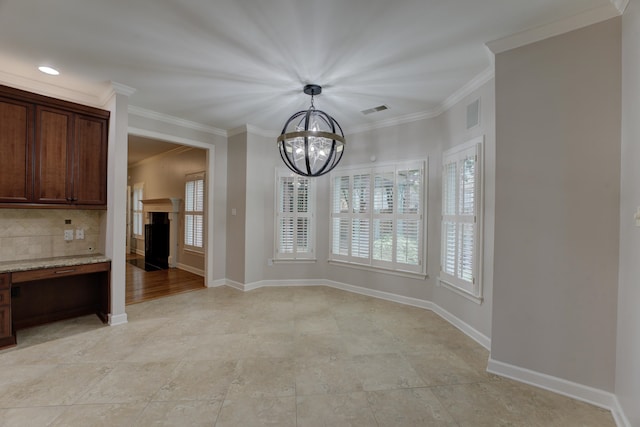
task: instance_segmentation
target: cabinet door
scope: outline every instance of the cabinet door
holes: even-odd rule
[[[74,165],[73,193],[74,203],[84,205],[106,205],[107,150],[108,131],[106,119],[76,115],[75,122]]]
[[[67,203],[72,202],[72,195],[70,167],[73,161],[72,143],[73,139],[73,113],[48,107],[37,106],[36,113],[35,169],[34,201],[38,203]]]
[[[0,202],[31,202],[33,194],[33,171],[32,160],[33,138],[33,105],[10,99],[0,97]]]

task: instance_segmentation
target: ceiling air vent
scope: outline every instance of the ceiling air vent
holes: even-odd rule
[[[385,105],[382,105],[375,107],[360,111],[365,115],[371,114],[373,113],[383,111],[388,109],[389,108]]]

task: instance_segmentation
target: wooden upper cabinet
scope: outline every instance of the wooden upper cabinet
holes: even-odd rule
[[[106,205],[107,152],[108,127],[105,119],[76,115],[75,122],[74,167],[72,183],[73,190],[72,195],[75,203],[86,205]]]
[[[73,113],[52,108],[37,106],[36,113],[35,174],[35,203],[60,203],[65,204],[73,202],[70,168],[73,163]]]
[[[33,145],[33,105],[0,96],[0,203],[24,203],[32,200],[33,190],[33,165],[32,161]]]
[[[74,207],[103,209],[107,207],[107,157],[109,112],[90,107],[59,100],[6,87],[0,86],[0,206],[10,207],[14,204],[21,204],[26,207]]]

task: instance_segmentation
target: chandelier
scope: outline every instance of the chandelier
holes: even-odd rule
[[[281,135],[277,139],[280,155],[287,167],[297,174],[312,177],[324,175],[336,167],[344,154],[345,139],[342,129],[335,119],[326,113],[314,108],[314,96],[320,94],[322,90],[320,85],[308,84],[303,89],[304,93],[311,96],[311,104],[308,110],[299,111],[291,116],[284,125]]]

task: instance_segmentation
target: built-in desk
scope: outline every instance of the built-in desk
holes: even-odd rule
[[[0,348],[15,345],[16,339],[15,331],[23,328],[79,316],[95,313],[105,324],[110,310],[110,277],[111,263],[109,259],[101,255],[62,257],[14,262],[0,262]]]

